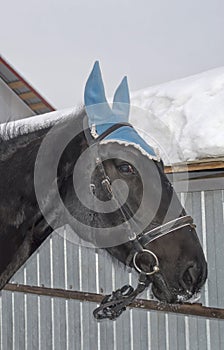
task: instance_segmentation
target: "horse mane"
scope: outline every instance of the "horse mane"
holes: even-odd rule
[[[53,126],[57,123],[59,123],[68,118],[77,118],[84,113],[84,107],[85,106],[81,105],[74,108],[71,108],[60,111],[56,111],[21,119],[13,121],[8,120],[0,125],[0,143],[17,138],[20,136],[22,136],[34,133],[37,131],[47,129]]]
[[[23,147],[35,140],[40,135],[46,134],[50,128],[57,124],[59,125],[70,118],[78,118],[85,113],[83,105],[75,108],[52,112],[28,118],[21,119],[14,121],[7,121],[4,123],[0,124],[0,163],[6,160],[16,152],[19,148]]]

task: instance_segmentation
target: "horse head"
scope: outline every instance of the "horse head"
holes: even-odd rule
[[[19,268],[50,234],[54,230],[68,223],[82,239],[107,250],[116,258],[140,272],[138,292],[152,283],[152,289],[155,296],[160,300],[171,302],[188,300],[201,288],[206,279],[207,267],[204,255],[196,233],[192,218],[186,214],[163,170],[163,163],[152,147],[142,139],[129,122],[130,103],[127,79],[123,79],[116,91],[112,105],[107,102],[98,61],[94,66],[85,87],[85,110],[75,113],[71,112],[62,120],[33,128],[33,121],[31,117],[31,130],[17,127],[17,123],[5,125],[6,131],[13,129],[13,136],[0,139],[0,155],[1,177],[0,190],[1,196],[0,219],[0,290]]]
[[[100,248],[105,248],[114,256],[124,263],[137,269],[141,274],[146,276],[148,283],[152,283],[152,291],[159,300],[170,302],[182,302],[191,298],[198,292],[205,282],[207,274],[207,265],[201,245],[197,236],[193,219],[187,215],[164,171],[163,164],[154,149],[143,140],[135,129],[128,123],[130,106],[129,92],[126,78],[123,79],[115,94],[112,106],[106,100],[102,78],[98,62],[96,62],[86,84],[85,91],[85,107],[88,118],[86,136],[91,155],[89,161],[92,165],[91,175],[88,176],[90,189],[92,196],[90,200],[94,214],[90,215],[87,223],[94,232],[95,242]],[[83,192],[85,187],[81,187]]]

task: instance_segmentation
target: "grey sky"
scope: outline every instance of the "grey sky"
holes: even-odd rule
[[[8,0],[1,3],[0,40],[0,52],[17,70],[57,108],[70,107],[82,101],[83,86],[93,63],[96,59],[100,60],[106,87],[107,94],[111,95],[124,74],[128,75],[131,91],[224,65],[224,0],[190,0],[186,1],[176,0],[115,0],[111,1],[103,0],[66,0],[62,1],[56,0],[35,1],[29,0],[14,1]]]

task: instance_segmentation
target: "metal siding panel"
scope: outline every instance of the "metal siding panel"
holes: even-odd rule
[[[25,339],[24,335],[25,325],[24,301],[24,295],[20,293],[16,293],[12,294],[12,305],[13,311],[12,309],[13,317],[13,349],[25,349]]]
[[[85,302],[82,303],[83,309],[83,350],[87,349],[91,349],[94,343],[95,344],[96,343],[97,335],[97,323],[93,317],[92,316],[91,312],[95,306],[93,303],[83,303]]]
[[[218,322],[219,331],[220,345],[220,349],[224,349],[224,322]]]
[[[112,282],[112,265],[108,260],[108,254],[106,251],[100,250],[97,252],[98,260],[98,282],[99,292],[104,293],[110,293],[113,287]]]
[[[25,284],[32,285],[38,285],[38,277],[37,260],[37,254],[34,254],[28,261],[25,265],[26,269],[26,271],[24,271],[25,275],[24,278],[25,276],[26,281],[24,281]]]
[[[83,250],[82,248],[82,287],[83,291],[96,292],[96,258],[95,249],[88,248],[84,248]]]
[[[184,207],[185,207],[186,211],[189,215],[192,215],[192,193],[188,193],[190,192],[186,193],[183,193],[181,197],[181,202]]]
[[[148,336],[147,317],[147,312],[144,311],[146,310],[141,310],[133,309],[133,339],[134,349],[137,349],[142,350],[147,349],[148,340]]]
[[[131,314],[129,313],[124,313],[121,317],[121,327],[122,333],[121,331],[120,335],[117,328],[118,337],[121,338],[123,345],[122,347],[121,345],[121,349],[123,349],[127,350],[132,349],[131,342],[130,326],[130,322]]]
[[[27,350],[32,349],[34,350],[38,349],[38,298],[40,297],[33,295],[27,295],[27,314],[25,315],[27,326]],[[24,337],[26,337],[26,334],[24,334]]]
[[[116,321],[112,322],[109,320],[105,320],[105,322],[98,322],[97,325],[99,328],[99,333],[97,328],[97,331],[95,339],[95,348],[98,349],[103,349],[105,345],[105,344],[109,344],[110,348],[113,349],[114,349],[115,344],[114,341],[114,326],[116,326]],[[92,304],[93,310],[96,306],[97,305]]]
[[[196,225],[196,231],[198,236],[201,243],[202,245],[202,217],[201,198],[201,193],[199,192],[194,192],[196,193],[192,193],[192,210],[191,215],[193,216],[194,222]]]
[[[52,347],[52,339],[53,341],[52,332],[52,325],[51,304],[51,298],[47,297],[40,297],[40,316],[39,314],[40,319],[39,322],[40,328],[39,333],[40,331],[39,338],[40,342],[39,346],[39,350],[46,349],[51,349]]]
[[[219,349],[221,350],[220,344],[219,327],[219,321],[213,320],[214,321],[210,322],[211,338],[211,348],[212,350],[215,349]]]
[[[52,274],[53,272],[52,279],[52,284],[54,288],[60,288],[64,289],[65,287],[65,276],[64,255],[64,243],[63,239],[60,235],[55,232],[52,238],[52,255],[51,253],[52,261]]]
[[[203,237],[202,218],[202,207],[201,196],[201,192],[195,192],[193,193],[192,194],[192,210],[191,214],[194,220],[194,222],[196,225],[196,231],[201,244],[203,247]],[[201,297],[200,302],[203,304],[205,304],[205,289],[203,288],[201,292]]]
[[[12,278],[11,281],[13,283],[19,283],[23,284],[24,282],[24,267],[23,267],[21,268],[20,268]],[[32,274],[33,276],[33,271]]]
[[[158,313],[154,312],[150,312],[150,332],[151,344],[151,348],[154,350],[160,350],[159,347],[159,336],[158,317]]]
[[[204,319],[199,318],[197,319],[198,329],[198,335],[197,333],[198,341],[198,345],[199,349],[208,349],[207,344],[208,341],[207,336],[207,331],[206,320]]]
[[[44,243],[39,250],[39,284],[47,287],[51,287],[51,281],[50,254],[50,239],[47,239]]]
[[[223,260],[224,244],[224,233],[223,210],[223,206],[224,202],[223,200],[222,191],[215,191],[213,192],[214,211],[214,233],[215,251],[216,271],[217,279],[217,283],[216,287],[217,291],[217,306],[221,308],[224,308],[224,299],[223,295],[224,285]]]
[[[140,337],[140,349],[142,350],[147,349],[148,339],[148,331],[147,316],[147,312],[143,311],[144,310],[139,310],[140,318],[140,331],[138,336],[138,327],[137,322],[135,325],[135,312],[133,311],[134,329],[134,334],[133,336],[137,338],[137,336]]]
[[[187,344],[189,344],[189,349],[192,350],[205,349],[203,350],[209,349],[207,346],[208,341],[207,339],[207,335],[206,320],[202,319],[199,317],[185,317],[188,321],[188,325],[189,329],[188,335]]]
[[[2,291],[2,341],[2,350],[8,349],[12,349],[13,347],[13,330],[14,324],[13,326],[12,306],[12,294],[14,293],[5,292],[7,291]]]
[[[157,314],[158,318],[158,339],[159,349],[162,350],[166,350],[166,337],[164,336],[160,336],[166,334],[166,328],[165,313],[159,313]]]
[[[68,322],[69,326],[68,341],[68,350],[72,349],[77,350],[81,350],[81,332],[80,313],[80,302],[75,300],[68,300]]]
[[[57,350],[66,349],[66,317],[65,300],[57,298],[55,298],[54,301],[54,317],[53,321],[54,325],[54,349]]]
[[[220,350],[224,348],[224,322],[184,316],[160,313],[134,309],[125,313],[116,322],[106,321],[98,323],[93,317],[92,312],[96,304],[69,300],[12,293],[2,291],[2,304],[1,323],[2,334],[0,340],[1,350],[13,349],[13,341],[22,349],[69,349],[90,350],[94,345],[94,349],[122,350],[143,349],[158,350],[167,349],[205,350],[215,349]],[[62,235],[55,234],[40,247],[39,252],[33,255],[22,269],[13,277],[12,281],[36,285],[44,285],[48,287],[64,288],[95,292],[111,293],[111,291],[130,283],[136,287],[138,274],[134,271],[130,274],[125,266],[112,257],[104,250],[97,250],[79,246],[66,240],[66,231],[64,239]],[[223,225],[223,191],[208,191],[204,192],[184,193],[179,195],[188,213],[194,217],[199,238],[203,244],[203,230],[206,230],[206,247],[209,263],[208,299],[210,305],[223,307],[223,292],[224,286],[223,263],[224,238]],[[150,295],[149,289],[140,296],[145,297]],[[203,223],[203,210],[205,210],[205,222]],[[204,292],[201,300],[206,301]]]
[[[187,350],[187,344],[188,338],[187,340],[188,335],[186,331],[186,321],[187,317],[185,316],[183,316],[177,315],[177,339],[178,349],[185,349],[185,346]]]
[[[74,244],[73,244],[69,241],[64,242],[65,246],[66,244],[66,258],[65,256],[66,262],[66,272],[67,288],[70,289],[80,290],[79,270],[79,249],[78,245]],[[66,238],[66,232],[65,234],[65,240]]]
[[[177,320],[177,316],[175,315],[168,315],[167,313],[168,323],[168,331],[169,329],[168,336],[168,340],[166,334],[166,340],[168,343],[168,345],[167,350],[179,350],[180,348],[178,345],[178,332],[177,325],[178,321]]]
[[[214,231],[215,226],[214,221],[215,209],[214,196],[212,191],[209,191],[205,193],[205,203],[206,223],[207,245],[207,257],[209,262],[208,279],[208,285],[209,305],[212,306],[216,306],[218,302],[217,279],[217,273],[216,269],[217,265],[216,260],[215,234],[215,229]]]
[[[123,338],[124,336],[122,332],[123,332],[123,319],[121,315],[121,318],[119,318],[114,322],[115,326],[116,341],[116,345],[117,349],[123,349]],[[101,343],[101,347],[103,350],[103,346]]]
[[[198,326],[197,319],[193,317],[188,317],[188,322],[189,332],[187,332],[187,334],[186,341],[188,345],[189,343],[189,349],[192,350],[197,350],[199,349],[198,342]],[[186,330],[186,325],[185,328]]]

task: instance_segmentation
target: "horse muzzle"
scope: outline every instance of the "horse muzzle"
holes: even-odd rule
[[[200,290],[204,284],[207,278],[207,264],[204,260],[204,264],[201,265],[200,268],[195,264],[188,265],[180,275],[179,279],[178,284],[169,282],[165,279],[161,271],[153,275],[152,282],[152,291],[154,296],[160,301],[171,303],[182,303],[187,302],[194,303],[199,300],[201,295]]]

